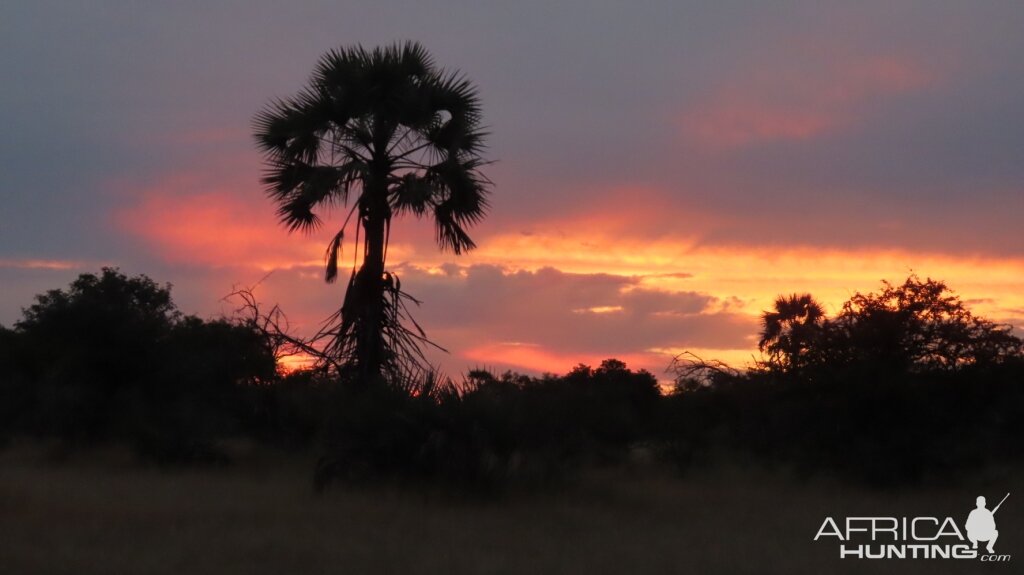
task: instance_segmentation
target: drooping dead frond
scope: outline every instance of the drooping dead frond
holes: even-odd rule
[[[266,337],[271,344],[279,364],[288,357],[308,358],[311,369],[347,380],[359,374],[360,361],[357,338],[361,332],[356,324],[361,319],[358,313],[349,314],[348,321],[343,307],[324,321],[317,333],[307,338],[294,334],[286,315],[277,304],[265,311],[258,301],[251,287],[234,291],[224,299],[239,304],[235,314]],[[388,274],[390,278],[383,293],[385,314],[382,320],[381,332],[386,339],[384,347],[387,351],[382,363],[382,375],[385,382],[406,391],[412,392],[420,389],[428,379],[439,376],[424,353],[424,348],[431,347],[443,352],[447,350],[430,340],[410,312],[410,304],[418,306],[421,302],[401,290],[400,280],[393,274]],[[351,306],[358,305],[347,297],[347,303]]]
[[[286,358],[310,358],[314,369],[332,371],[340,367],[332,363],[329,357],[324,356],[315,338],[305,339],[294,334],[287,316],[276,303],[268,310],[262,307],[254,293],[254,287],[237,289],[222,299],[236,304],[235,316],[253,328],[263,336],[270,346],[278,366],[284,365]]]
[[[706,360],[689,351],[684,351],[673,358],[666,371],[674,376],[676,393],[695,391],[699,389],[709,388],[725,381],[737,379],[743,375],[741,371],[720,360]]]

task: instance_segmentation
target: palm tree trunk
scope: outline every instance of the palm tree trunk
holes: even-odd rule
[[[356,300],[359,309],[354,311],[358,318],[356,325],[356,355],[362,384],[367,385],[380,380],[388,351],[384,338],[384,330],[386,321],[384,272],[385,268],[386,228],[390,210],[387,201],[386,172],[379,176],[368,179],[364,193],[365,205],[361,212],[365,241],[364,261],[357,275],[355,288],[359,296]]]
[[[380,376],[386,353],[383,337],[385,306],[383,276],[384,272],[385,220],[383,214],[373,213],[364,222],[364,229],[366,236],[366,258],[360,271],[364,284],[361,291],[365,294],[363,315],[361,324],[358,328],[362,333],[358,334],[357,355],[366,383],[375,380]]]

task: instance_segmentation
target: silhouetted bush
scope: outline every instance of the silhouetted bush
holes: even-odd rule
[[[880,484],[894,484],[918,481],[928,477],[949,477],[988,465],[1018,461],[1024,453],[1019,444],[1024,408],[1023,365],[1010,362],[998,366],[938,374],[911,374],[883,377],[856,370],[836,371],[828,381],[810,381],[753,373],[732,384],[666,398],[663,437],[670,459],[684,466],[716,457],[738,456],[771,465],[783,464],[804,473],[831,472],[844,477]]]
[[[810,295],[778,298],[774,311],[765,313],[761,347],[769,356],[754,369],[742,373],[697,361],[677,362],[677,393],[665,400],[660,435],[668,457],[683,468],[710,457],[739,456],[771,464],[785,464],[806,473],[826,471],[880,485],[917,481],[930,476],[951,476],[986,465],[1018,460],[1024,452],[1019,445],[1024,409],[1024,348],[1008,327],[973,316],[943,283],[911,276],[899,287],[885,282],[881,293],[855,294],[836,317],[828,320]]]
[[[276,369],[274,356],[259,332],[243,324],[221,320],[209,322],[179,314],[171,299],[170,286],[160,286],[145,276],[129,278],[115,269],[105,268],[100,275],[83,274],[65,290],[53,290],[38,296],[12,330],[3,330],[4,405],[19,411],[3,421],[13,431],[61,437],[72,445],[111,440],[128,440],[144,455],[163,461],[216,459],[213,440],[234,425],[229,416],[236,407],[238,384],[274,378]]]
[[[972,366],[992,365],[1023,356],[1024,343],[1012,333],[1012,326],[1002,325],[974,316],[963,303],[944,283],[911,275],[902,285],[894,285],[884,281],[881,293],[854,294],[833,319],[825,318],[822,308],[810,295],[780,297],[775,303],[775,310],[764,313],[760,349],[768,354],[761,367],[776,374],[787,373],[809,378],[853,368],[884,376],[907,373],[929,373],[960,370]]]
[[[508,372],[499,376],[480,370],[471,372],[461,386],[431,378],[411,394],[384,387],[370,388],[340,387],[328,427],[328,453],[318,468],[316,483],[322,487],[334,479],[422,478],[456,486],[492,489],[514,482],[533,485],[568,478],[582,463],[603,463],[620,459],[632,444],[650,435],[659,397],[657,380],[645,371],[633,372],[617,360],[606,360],[597,370],[581,365],[564,377],[549,376],[534,378]]]
[[[297,371],[285,375],[271,382],[250,382],[241,386],[238,404],[234,407],[243,432],[251,437],[265,444],[283,448],[306,448],[321,440],[332,406],[331,400],[337,383],[312,371]]]
[[[25,418],[36,406],[31,385],[26,376],[26,369],[23,364],[25,355],[22,339],[12,330],[0,326],[0,447],[9,435],[25,427]]]

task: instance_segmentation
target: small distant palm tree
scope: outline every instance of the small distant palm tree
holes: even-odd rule
[[[307,86],[294,97],[274,100],[254,117],[255,137],[265,156],[266,171],[263,180],[283,222],[290,231],[309,231],[322,225],[317,211],[333,206],[351,206],[326,252],[326,281],[336,280],[344,236],[352,215],[357,215],[356,248],[361,247],[361,265],[353,267],[343,304],[328,324],[325,357],[338,368],[355,368],[364,381],[407,373],[411,363],[422,367],[421,344],[427,341],[417,325],[413,331],[403,326],[405,296],[396,277],[385,269],[392,217],[402,214],[433,217],[438,245],[459,254],[475,247],[466,229],[485,217],[490,183],[480,172],[485,134],[480,127],[481,107],[476,88],[459,73],[440,70],[420,44],[409,42],[369,51],[359,46],[332,50],[321,57]]]
[[[800,368],[806,365],[808,361],[807,354],[818,338],[822,322],[825,316],[824,308],[809,294],[793,294],[788,296],[780,296],[775,300],[772,311],[767,311],[762,314],[762,331],[758,349],[769,354],[768,366],[773,368],[787,371]]]

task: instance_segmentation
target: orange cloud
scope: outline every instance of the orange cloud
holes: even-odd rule
[[[525,269],[537,269],[548,266],[575,273],[605,273],[642,277],[642,286],[668,290],[696,290],[723,298],[735,297],[753,315],[770,306],[776,295],[796,291],[810,291],[835,308],[855,292],[877,289],[880,279],[898,281],[913,272],[943,280],[964,297],[978,300],[977,312],[1004,318],[1012,310],[1024,307],[1024,259],[1015,257],[965,256],[877,248],[847,249],[803,247],[706,246],[686,237],[664,237],[652,240],[635,237],[606,236],[564,230],[561,234],[506,234],[490,237],[471,258],[477,262],[487,262]]]
[[[63,270],[80,269],[92,266],[81,261],[59,260],[35,259],[0,259],[0,268],[28,269]]]

